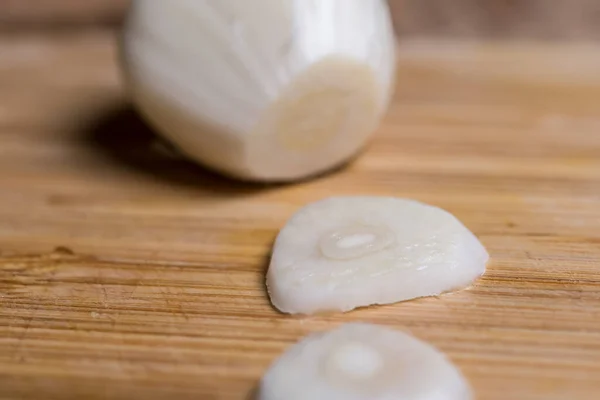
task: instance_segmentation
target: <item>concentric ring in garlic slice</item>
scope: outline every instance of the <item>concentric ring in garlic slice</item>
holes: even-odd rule
[[[294,215],[277,236],[267,276],[267,284],[272,303],[283,312],[295,314],[311,314],[320,312],[343,311],[375,304],[388,304],[420,297],[431,296],[466,287],[484,273],[489,256],[482,244],[459,220],[444,210],[411,200],[386,197],[335,197],[309,204]]]
[[[321,237],[319,246],[323,255],[328,258],[341,260],[358,258],[369,254],[378,252],[393,244],[395,240],[395,233],[390,229],[383,226],[370,226],[361,224],[344,226],[327,233]]]
[[[407,334],[388,328],[370,324],[355,323],[343,325],[329,332],[309,335],[275,361],[262,379],[257,400],[388,400],[392,399],[415,400],[469,400],[473,398],[469,384],[458,369],[440,352],[430,345]]]

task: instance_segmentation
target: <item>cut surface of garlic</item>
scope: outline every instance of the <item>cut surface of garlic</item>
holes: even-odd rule
[[[173,142],[183,153],[212,168],[233,176],[251,180],[280,181],[299,179],[326,171],[350,159],[367,141],[386,111],[393,91],[395,74],[395,37],[386,0],[168,0],[133,0],[124,29],[121,52],[126,79],[136,106],[158,131]]]
[[[366,197],[335,197],[309,204],[295,214],[280,232],[276,240],[267,276],[267,286],[273,305],[283,312],[295,314],[310,314],[322,312],[345,311],[375,304],[388,304],[420,297],[431,296],[466,287],[484,273],[489,256],[482,244],[459,220],[444,210],[411,200],[385,197]]]
[[[394,243],[395,239],[394,231],[384,226],[348,225],[337,229],[323,235],[320,239],[320,248],[323,256],[334,260],[337,259],[341,260],[357,258],[371,253],[375,253]]]
[[[428,344],[410,335],[386,327],[361,323],[353,323],[340,326],[330,332],[311,334],[292,347],[273,363],[262,379],[257,400],[464,400],[469,400],[473,398],[469,384],[457,368],[440,352]]]

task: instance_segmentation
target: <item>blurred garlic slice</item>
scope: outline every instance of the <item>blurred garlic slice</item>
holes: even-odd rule
[[[158,131],[176,144],[182,152],[202,163],[227,174],[246,179],[268,181],[294,180],[323,172],[348,160],[365,144],[387,109],[395,79],[395,37],[386,0],[133,0],[123,35],[122,48],[124,70],[135,104]]]
[[[311,314],[320,312],[347,311],[363,306],[392,303],[427,296],[431,296],[466,287],[484,273],[489,256],[479,240],[454,216],[441,209],[410,200],[382,197],[339,197],[323,200],[306,206],[293,216],[277,237],[267,275],[267,284],[272,303],[283,312],[295,314]]]
[[[376,325],[355,323],[344,325],[330,332],[309,335],[276,360],[262,379],[257,400],[468,400],[473,398],[469,385],[458,369],[440,352],[426,343],[404,333]]]

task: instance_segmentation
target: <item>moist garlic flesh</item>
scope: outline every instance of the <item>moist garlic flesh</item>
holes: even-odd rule
[[[415,201],[388,197],[334,197],[307,205],[293,216],[279,234],[276,240],[267,276],[267,286],[273,305],[283,312],[294,314],[310,314],[322,312],[345,311],[375,304],[387,304],[421,297],[437,295],[466,287],[484,273],[489,256],[482,244],[459,220],[444,210]]]
[[[229,175],[246,179],[268,181],[284,181],[302,178],[323,172],[348,160],[365,144],[385,113],[393,91],[395,74],[395,37],[386,0],[168,0],[133,0],[125,26],[122,43],[123,67],[134,103],[150,123],[185,154],[206,165]]]
[[[274,362],[262,379],[257,400],[468,400],[473,398],[469,384],[456,367],[440,352],[428,344],[409,335],[386,327],[361,323],[345,324],[327,333],[311,334],[295,345]]]

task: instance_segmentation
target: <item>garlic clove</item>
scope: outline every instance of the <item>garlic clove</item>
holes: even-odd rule
[[[394,399],[413,400],[469,400],[473,398],[469,384],[456,367],[440,352],[428,344],[409,335],[386,327],[361,323],[345,324],[329,332],[309,335],[291,348],[272,364],[262,379],[257,400],[390,400]]]
[[[360,307],[376,304],[388,304],[420,297],[431,296],[466,287],[484,273],[489,256],[479,240],[458,220],[446,211],[411,200],[381,197],[336,197],[310,204],[296,213],[281,231],[276,240],[267,276],[267,285],[273,305],[283,312],[295,314],[309,314],[334,311],[347,311]]]
[[[326,171],[348,160],[363,147],[387,110],[394,86],[395,70],[395,37],[387,4],[384,0],[255,0],[249,1],[227,0],[133,0],[123,34],[122,47],[124,73],[134,102],[146,119],[163,135],[171,140],[184,154],[214,169],[239,178],[268,181],[283,181],[303,178]]]

